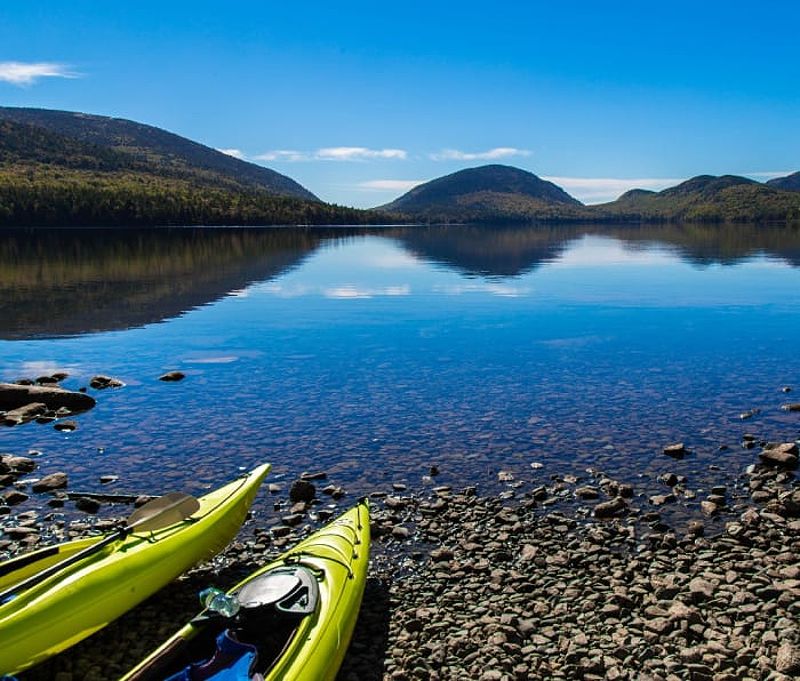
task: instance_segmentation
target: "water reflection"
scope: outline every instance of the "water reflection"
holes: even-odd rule
[[[425,262],[472,279],[487,279],[481,286],[498,287],[496,295],[517,295],[520,291],[510,281],[535,271],[546,263],[567,262],[579,252],[583,264],[609,255],[576,246],[590,237],[601,235],[618,250],[643,254],[644,262],[659,250],[695,265],[735,265],[761,254],[800,267],[800,229],[741,225],[588,226],[512,227],[442,226],[350,230],[315,228],[252,229],[74,230],[11,230],[0,233],[0,339],[44,338],[133,328],[174,318],[259,282],[267,283],[290,271],[319,249],[346,242],[360,243],[365,235],[379,236],[401,246],[405,263]],[[329,298],[369,297],[373,295],[404,296],[410,294],[407,285],[366,289],[345,283],[325,290]],[[369,264],[378,269],[390,269],[397,264],[378,261]],[[277,287],[283,296],[293,294]]]
[[[769,227],[754,225],[667,225],[661,226],[639,225],[561,225],[540,227],[513,227],[448,226],[424,228],[414,227],[394,230],[390,233],[411,253],[430,262],[456,270],[468,276],[497,277],[502,278],[520,276],[535,270],[543,264],[556,261],[576,242],[588,236],[601,236],[618,240],[626,248],[637,251],[659,248],[666,248],[685,261],[700,265],[718,264],[734,265],[758,255],[764,255],[782,260],[793,267],[800,267],[800,230],[796,227]]]
[[[177,317],[189,310],[216,300],[256,281],[268,280],[296,266],[316,248],[325,235],[322,231],[225,229],[95,230],[18,230],[3,232],[0,240],[0,338],[9,339],[61,336],[126,329]]]

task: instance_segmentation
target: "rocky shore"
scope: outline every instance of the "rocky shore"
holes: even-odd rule
[[[590,481],[555,476],[543,485],[502,473],[509,488],[498,496],[480,496],[474,488],[453,490],[444,485],[422,491],[398,484],[372,494],[373,542],[371,574],[356,631],[339,677],[344,680],[479,679],[486,681],[519,679],[786,680],[800,676],[800,487],[791,469],[797,464],[797,443],[765,444],[761,457],[741,477],[750,497],[727,504],[723,487],[716,489],[713,525],[695,518],[682,527],[672,527],[659,517],[657,502],[595,472]],[[24,675],[22,679],[112,679],[124,672],[197,610],[196,592],[211,583],[224,587],[281,552],[350,503],[321,473],[290,487],[274,484],[265,488],[274,504],[274,518],[252,517],[244,537],[209,564],[196,569],[90,639]],[[4,539],[22,550],[31,536],[48,525],[31,516],[4,520]],[[108,527],[109,520],[72,524],[51,535],[57,537]],[[668,494],[681,494],[680,482],[667,480],[676,486]]]
[[[746,434],[741,445],[752,452],[752,464],[738,475],[720,472],[720,483],[699,490],[683,475],[669,471],[638,487],[590,469],[583,476],[548,474],[533,462],[528,477],[502,470],[497,476],[503,492],[484,496],[475,486],[457,490],[438,482],[438,468],[430,467],[416,486],[403,482],[388,483],[371,494],[373,544],[370,577],[354,637],[339,676],[344,681],[434,679],[520,680],[525,679],[606,679],[730,681],[785,680],[800,677],[800,484],[797,479],[798,442],[769,442]],[[323,472],[299,474],[292,484],[269,481],[240,538],[210,563],[200,566],[91,638],[25,674],[22,679],[67,681],[117,679],[198,610],[197,593],[210,584],[226,588],[350,506],[353,498]],[[38,466],[38,452],[0,454],[0,556],[10,556],[45,544],[107,530],[147,498],[130,495],[73,493],[67,473]],[[44,401],[66,399],[56,387],[7,387],[7,414],[27,399],[39,398],[42,411],[65,407]],[[683,443],[666,443],[662,455],[674,463],[691,453]],[[68,415],[39,413],[40,424]],[[70,501],[71,517],[52,514]],[[173,371],[160,380],[179,380],[184,376]],[[106,383],[93,388],[119,387],[109,377]],[[104,484],[116,479],[112,474],[99,479]]]

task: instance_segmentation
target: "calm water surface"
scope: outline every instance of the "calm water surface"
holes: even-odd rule
[[[107,491],[156,493],[178,488],[199,491],[263,460],[274,463],[274,480],[288,480],[303,470],[324,470],[353,496],[402,481],[418,487],[432,463],[442,470],[436,484],[478,484],[484,491],[496,491],[501,468],[527,480],[596,468],[634,483],[643,494],[660,488],[654,477],[667,470],[688,475],[694,490],[721,480],[730,484],[756,456],[738,445],[744,432],[781,440],[798,438],[799,416],[780,411],[786,385],[800,389],[797,339],[800,335],[800,230],[745,227],[720,228],[451,228],[321,229],[0,232],[0,379],[13,380],[63,369],[71,374],[64,386],[78,388],[99,372],[124,380],[124,389],[95,392],[99,406],[78,418],[79,430],[65,435],[46,425],[30,424],[0,432],[1,451],[42,450],[41,472],[68,471],[73,489],[98,490],[100,473],[121,476]],[[663,445],[684,440],[694,454],[678,463],[661,455]],[[155,379],[175,368],[188,374],[182,383],[166,384]],[[762,413],[743,422],[738,414],[755,407]]]

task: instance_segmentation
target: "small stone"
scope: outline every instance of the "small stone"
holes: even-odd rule
[[[693,597],[701,599],[711,599],[713,595],[714,589],[713,585],[706,580],[699,577],[696,577],[689,582],[689,590]]]
[[[290,500],[295,503],[301,501],[310,502],[316,497],[316,488],[311,482],[304,480],[297,480],[291,484],[289,494]]]
[[[789,442],[776,445],[776,446],[765,449],[758,455],[764,463],[790,469],[796,468],[798,464],[798,445],[794,442]]]
[[[303,472],[300,476],[300,480],[313,481],[323,480],[327,478],[327,472]]]
[[[21,491],[13,490],[0,497],[0,502],[4,501],[7,506],[13,506],[21,503],[27,500],[29,496]]]
[[[63,432],[70,432],[75,431],[78,427],[77,421],[72,420],[57,421],[54,426],[53,426],[55,430]]]
[[[609,501],[598,504],[594,507],[594,515],[598,518],[610,518],[620,515],[627,510],[627,504],[621,497],[617,497]]]
[[[86,513],[93,514],[97,513],[101,506],[101,503],[96,499],[85,497],[79,497],[75,503],[77,509]]]
[[[785,411],[792,412],[800,412],[800,403],[790,403],[781,405],[781,409]]]
[[[90,386],[95,389],[101,390],[109,388],[115,388],[124,386],[123,382],[110,376],[100,375],[96,375],[90,379]]]
[[[800,674],[800,648],[788,642],[785,642],[777,649],[775,667],[778,672],[789,675]]]
[[[185,378],[185,374],[179,371],[171,371],[159,376],[158,380],[166,382],[175,382],[183,380]]]
[[[119,477],[116,475],[103,475],[99,477],[100,484],[110,484],[118,481]]]
[[[574,493],[576,497],[586,500],[590,500],[599,498],[599,492],[596,487],[588,486],[583,486],[575,489]]]
[[[50,491],[66,487],[68,483],[68,477],[66,473],[62,472],[56,472],[45,476],[36,482],[32,484],[32,490],[37,493]]]
[[[663,448],[663,453],[668,456],[675,458],[682,458],[686,455],[687,451],[683,442],[668,445]]]

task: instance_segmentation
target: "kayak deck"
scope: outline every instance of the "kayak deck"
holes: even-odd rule
[[[314,610],[300,615],[274,607],[240,611],[236,617],[228,618],[204,611],[126,676],[123,681],[161,681],[210,659],[211,666],[225,662],[225,656],[215,652],[218,648],[217,638],[226,631],[232,633],[234,649],[236,641],[255,650],[250,674],[258,673],[268,680],[302,680],[334,679],[346,651],[358,614],[366,580],[369,546],[369,514],[367,501],[362,502],[269,564],[250,575],[228,593],[234,595],[272,576],[304,573],[314,580]]]

